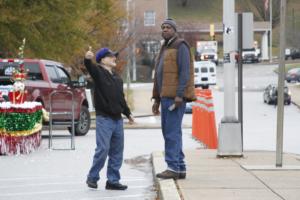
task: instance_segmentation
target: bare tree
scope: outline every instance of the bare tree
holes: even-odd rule
[[[243,0],[243,7],[248,11],[253,12],[255,20],[260,21],[267,21],[269,20],[270,10],[270,6],[268,3],[266,8],[265,6],[265,1],[263,0]],[[280,0],[272,0],[272,20],[273,28],[277,26],[279,24],[280,20]],[[287,5],[289,2],[289,0],[287,0]],[[271,0],[267,1],[270,2],[270,1]]]

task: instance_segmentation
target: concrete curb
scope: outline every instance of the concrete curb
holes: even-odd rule
[[[177,187],[174,180],[172,179],[163,180],[163,179],[156,178],[156,174],[166,169],[166,165],[164,161],[164,156],[162,152],[154,152],[151,154],[153,169],[153,174],[155,182],[158,188],[159,194],[158,192],[159,198],[161,200],[181,200],[181,198],[178,192]]]

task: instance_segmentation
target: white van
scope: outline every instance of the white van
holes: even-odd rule
[[[208,61],[197,61],[195,62],[194,63],[194,81],[195,87],[201,87],[204,89],[208,89],[209,87],[209,85],[216,85],[216,65],[214,62]]]

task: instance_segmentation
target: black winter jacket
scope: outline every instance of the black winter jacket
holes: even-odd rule
[[[95,105],[96,115],[100,115],[105,117],[109,117],[113,119],[121,119],[121,113],[129,117],[131,113],[128,107],[124,97],[123,88],[123,82],[119,75],[115,73],[112,74],[107,70],[97,64],[92,63],[91,59],[84,59],[84,64],[94,81],[95,86],[94,95],[94,99]]]

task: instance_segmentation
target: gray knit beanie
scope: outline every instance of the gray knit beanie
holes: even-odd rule
[[[169,18],[167,20],[166,18],[162,24],[163,26],[163,24],[167,24],[173,27],[174,30],[177,31],[177,27],[176,23],[173,19]]]

